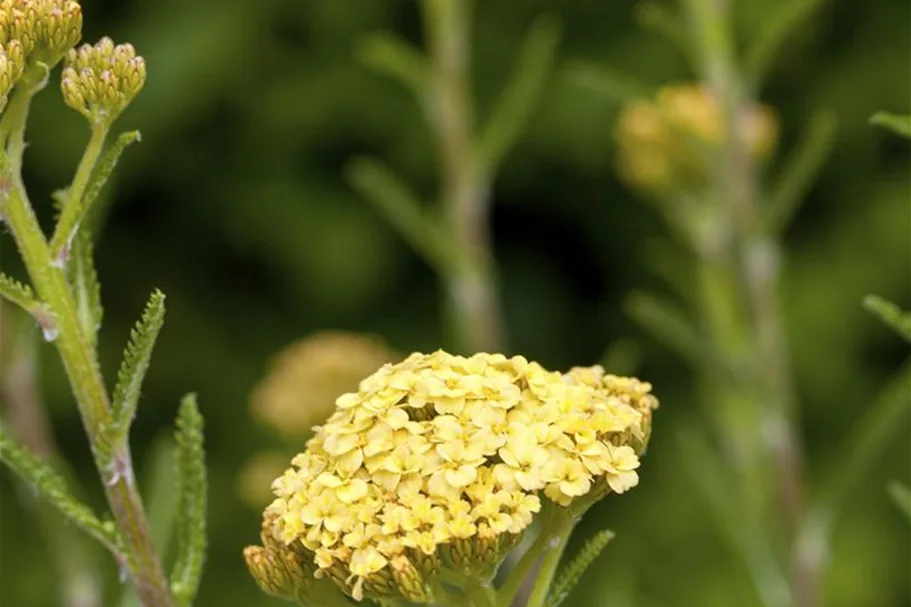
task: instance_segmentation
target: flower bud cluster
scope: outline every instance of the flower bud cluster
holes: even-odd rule
[[[571,369],[568,373],[551,372],[524,358],[482,353],[466,358],[439,351],[432,354],[415,353],[400,363],[388,364],[361,382],[358,391],[338,397],[335,411],[272,487],[277,499],[264,512],[264,548],[248,549],[248,564],[257,580],[278,578],[263,572],[274,553],[289,550],[313,567],[313,576],[330,578],[350,597],[402,597],[411,602],[430,603],[439,567],[453,567],[466,571],[493,571],[545,504],[558,509],[580,502],[589,503],[609,493],[623,493],[638,484],[639,456],[649,439],[652,411],[658,404],[648,383],[606,374],[601,367]]]
[[[80,5],[75,0],[0,0],[0,44],[5,46],[12,41],[18,41],[23,50],[23,54],[29,59],[33,56],[37,60],[52,66],[58,62],[68,50],[81,40],[83,17]]]
[[[655,100],[638,100],[626,105],[619,118],[616,129],[619,175],[631,186],[659,196],[696,193],[707,183],[708,154],[720,149],[726,141],[725,124],[720,105],[708,88],[697,85],[674,85],[661,88]],[[771,109],[765,106],[751,107],[741,119],[740,124],[750,155],[759,160],[769,157],[775,149],[778,132],[777,120]]]
[[[115,45],[110,38],[104,37],[95,46],[86,44],[77,49],[71,49],[67,52],[61,85],[64,99],[67,105],[81,113],[94,123],[110,123],[124,110],[143,87],[146,76],[145,60],[137,55],[131,44]]]

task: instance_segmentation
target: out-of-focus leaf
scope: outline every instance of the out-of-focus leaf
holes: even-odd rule
[[[585,60],[574,60],[567,63],[563,69],[563,76],[567,82],[577,87],[591,91],[619,106],[638,98],[646,98],[651,96],[652,92],[650,88],[631,77],[619,73],[606,66],[593,61]]]
[[[813,116],[796,148],[786,162],[785,167],[774,188],[764,211],[766,229],[773,233],[780,234],[787,228],[802,203],[833,148],[837,126],[837,121],[833,113],[826,111],[820,111]]]
[[[514,71],[497,102],[478,143],[478,162],[487,176],[494,176],[503,158],[518,138],[531,113],[535,108],[554,63],[561,33],[559,22],[555,17],[545,16],[538,19],[531,27],[522,46]]]
[[[889,484],[888,489],[889,494],[895,503],[901,510],[909,520],[911,523],[911,489],[906,485],[897,481],[895,481]]]
[[[896,305],[877,296],[873,295],[868,295],[864,300],[863,304],[866,309],[873,314],[907,341],[911,342],[911,312],[903,311]]]
[[[880,112],[871,117],[870,122],[875,125],[886,128],[903,137],[911,139],[911,115],[897,115],[884,112]]]
[[[367,36],[357,47],[357,56],[362,63],[380,73],[384,74],[401,83],[419,98],[423,93],[427,82],[427,63],[420,51],[398,36],[387,32],[379,32]]]
[[[825,0],[788,0],[777,4],[776,10],[772,11],[756,38],[748,48],[745,61],[745,71],[748,80],[756,89],[760,88],[789,37],[822,5]]]

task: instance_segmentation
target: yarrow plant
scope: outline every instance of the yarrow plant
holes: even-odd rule
[[[109,394],[100,370],[96,344],[102,317],[99,286],[92,259],[92,230],[98,228],[92,207],[124,148],[139,139],[138,132],[127,132],[108,142],[112,125],[143,88],[147,65],[130,44],[116,44],[109,38],[75,48],[82,35],[83,14],[79,3],[72,0],[0,0],[0,218],[14,239],[31,282],[29,286],[0,273],[0,297],[28,312],[58,350],[86,431],[111,512],[110,518],[101,518],[73,496],[62,476],[0,429],[0,458],[77,526],[102,543],[112,553],[123,575],[131,581],[139,601],[146,607],[168,607],[193,603],[200,578],[204,547],[205,475],[202,446],[202,420],[193,395],[184,398],[177,422],[178,518],[174,532],[180,543],[170,581],[152,539],[152,530],[137,486],[129,441],[130,426],[135,418],[141,387],[164,316],[164,295],[155,291],[128,344],[113,392]],[[22,177],[28,113],[32,98],[48,86],[53,68],[63,62],[61,89],[64,101],[88,120],[91,136],[69,187],[54,194],[58,219],[49,237],[42,230]]]
[[[248,547],[244,554],[249,569],[263,590],[279,597],[315,605],[346,605],[348,599],[404,600],[415,603],[449,605],[468,600],[477,605],[510,605],[531,567],[546,550],[552,553],[542,564],[529,605],[545,605],[558,558],[577,519],[594,503],[611,493],[622,494],[638,484],[639,459],[650,437],[653,410],[659,405],[648,382],[606,374],[602,367],[574,368],[566,373],[553,372],[523,358],[481,353],[467,358],[440,351],[430,354],[415,353],[397,364],[387,364],[361,382],[357,391],[338,397],[335,411],[273,486],[276,500],[264,510],[261,546]],[[541,522],[540,535],[498,589],[492,583],[498,568],[535,519]]]

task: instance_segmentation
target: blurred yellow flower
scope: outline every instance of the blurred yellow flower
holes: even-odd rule
[[[242,502],[252,508],[261,508],[268,504],[274,497],[270,486],[273,480],[282,475],[283,471],[290,467],[287,455],[281,452],[271,451],[265,451],[253,455],[244,465],[236,478],[235,490]]]
[[[637,100],[628,104],[619,115],[615,133],[618,149],[618,171],[621,178],[634,187],[654,194],[665,195],[682,192],[691,193],[706,183],[706,152],[718,150],[725,140],[724,121],[720,105],[708,89],[702,85],[685,84],[668,86],[661,89],[654,100]],[[770,107],[757,106],[749,109],[741,119],[743,134],[751,154],[758,159],[768,158],[774,152],[778,135],[778,121]]]
[[[350,597],[402,597],[408,600],[428,600],[438,569],[448,563],[471,569],[495,565],[516,542],[548,499],[553,508],[566,507],[579,500],[596,500],[611,492],[622,493],[638,484],[639,455],[649,439],[652,412],[658,404],[648,383],[606,374],[601,367],[575,368],[565,374],[551,372],[525,358],[482,353],[466,358],[439,351],[432,354],[415,353],[398,364],[387,364],[359,383],[358,390],[338,397],[335,412],[320,426],[288,470],[272,484],[276,498],[264,511],[263,534],[267,545],[275,541],[316,567],[315,576],[330,578]],[[262,576],[263,553],[253,550],[256,560],[248,563],[253,576]],[[260,582],[264,589],[274,585],[275,574]]]
[[[332,411],[336,400],[340,395],[357,390],[360,380],[382,365],[395,359],[397,355],[379,338],[361,334],[336,331],[327,331],[314,334],[285,348],[269,363],[266,375],[253,390],[251,402],[254,417],[277,430],[289,439],[301,439],[310,435],[311,427],[322,422]]]

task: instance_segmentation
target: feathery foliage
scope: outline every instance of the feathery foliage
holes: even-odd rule
[[[81,502],[69,491],[63,478],[47,464],[18,444],[6,434],[6,430],[0,425],[0,459],[14,472],[30,485],[49,503],[65,517],[81,529],[100,542],[118,558],[122,557],[121,553],[122,539],[112,522],[100,520],[89,506]]]
[[[193,604],[201,577],[206,545],[206,525],[205,520],[207,489],[203,442],[203,418],[199,411],[195,394],[189,394],[182,399],[178,415],[175,438],[177,446],[178,494],[178,516],[174,526],[178,542],[177,555],[171,577],[171,589],[178,607],[187,607]]]
[[[103,319],[103,309],[101,301],[101,290],[93,258],[94,248],[91,234],[88,230],[84,229],[76,233],[71,246],[69,263],[67,268],[69,281],[76,301],[77,313],[81,327],[90,344],[94,346],[97,341],[97,334]]]
[[[596,559],[604,548],[613,538],[615,534],[609,530],[599,530],[587,540],[573,560],[566,565],[558,575],[551,588],[546,601],[546,607],[557,607],[565,600],[590,564]]]
[[[153,349],[158,335],[163,325],[165,313],[165,296],[160,290],[155,290],[149,299],[142,317],[131,332],[130,340],[125,350],[113,396],[113,404],[118,435],[121,440],[125,439],[135,415],[144,378],[150,364]]]
[[[911,312],[902,311],[898,306],[879,297],[874,295],[869,295],[864,300],[863,304],[866,309],[873,314],[907,341],[911,342]]]

